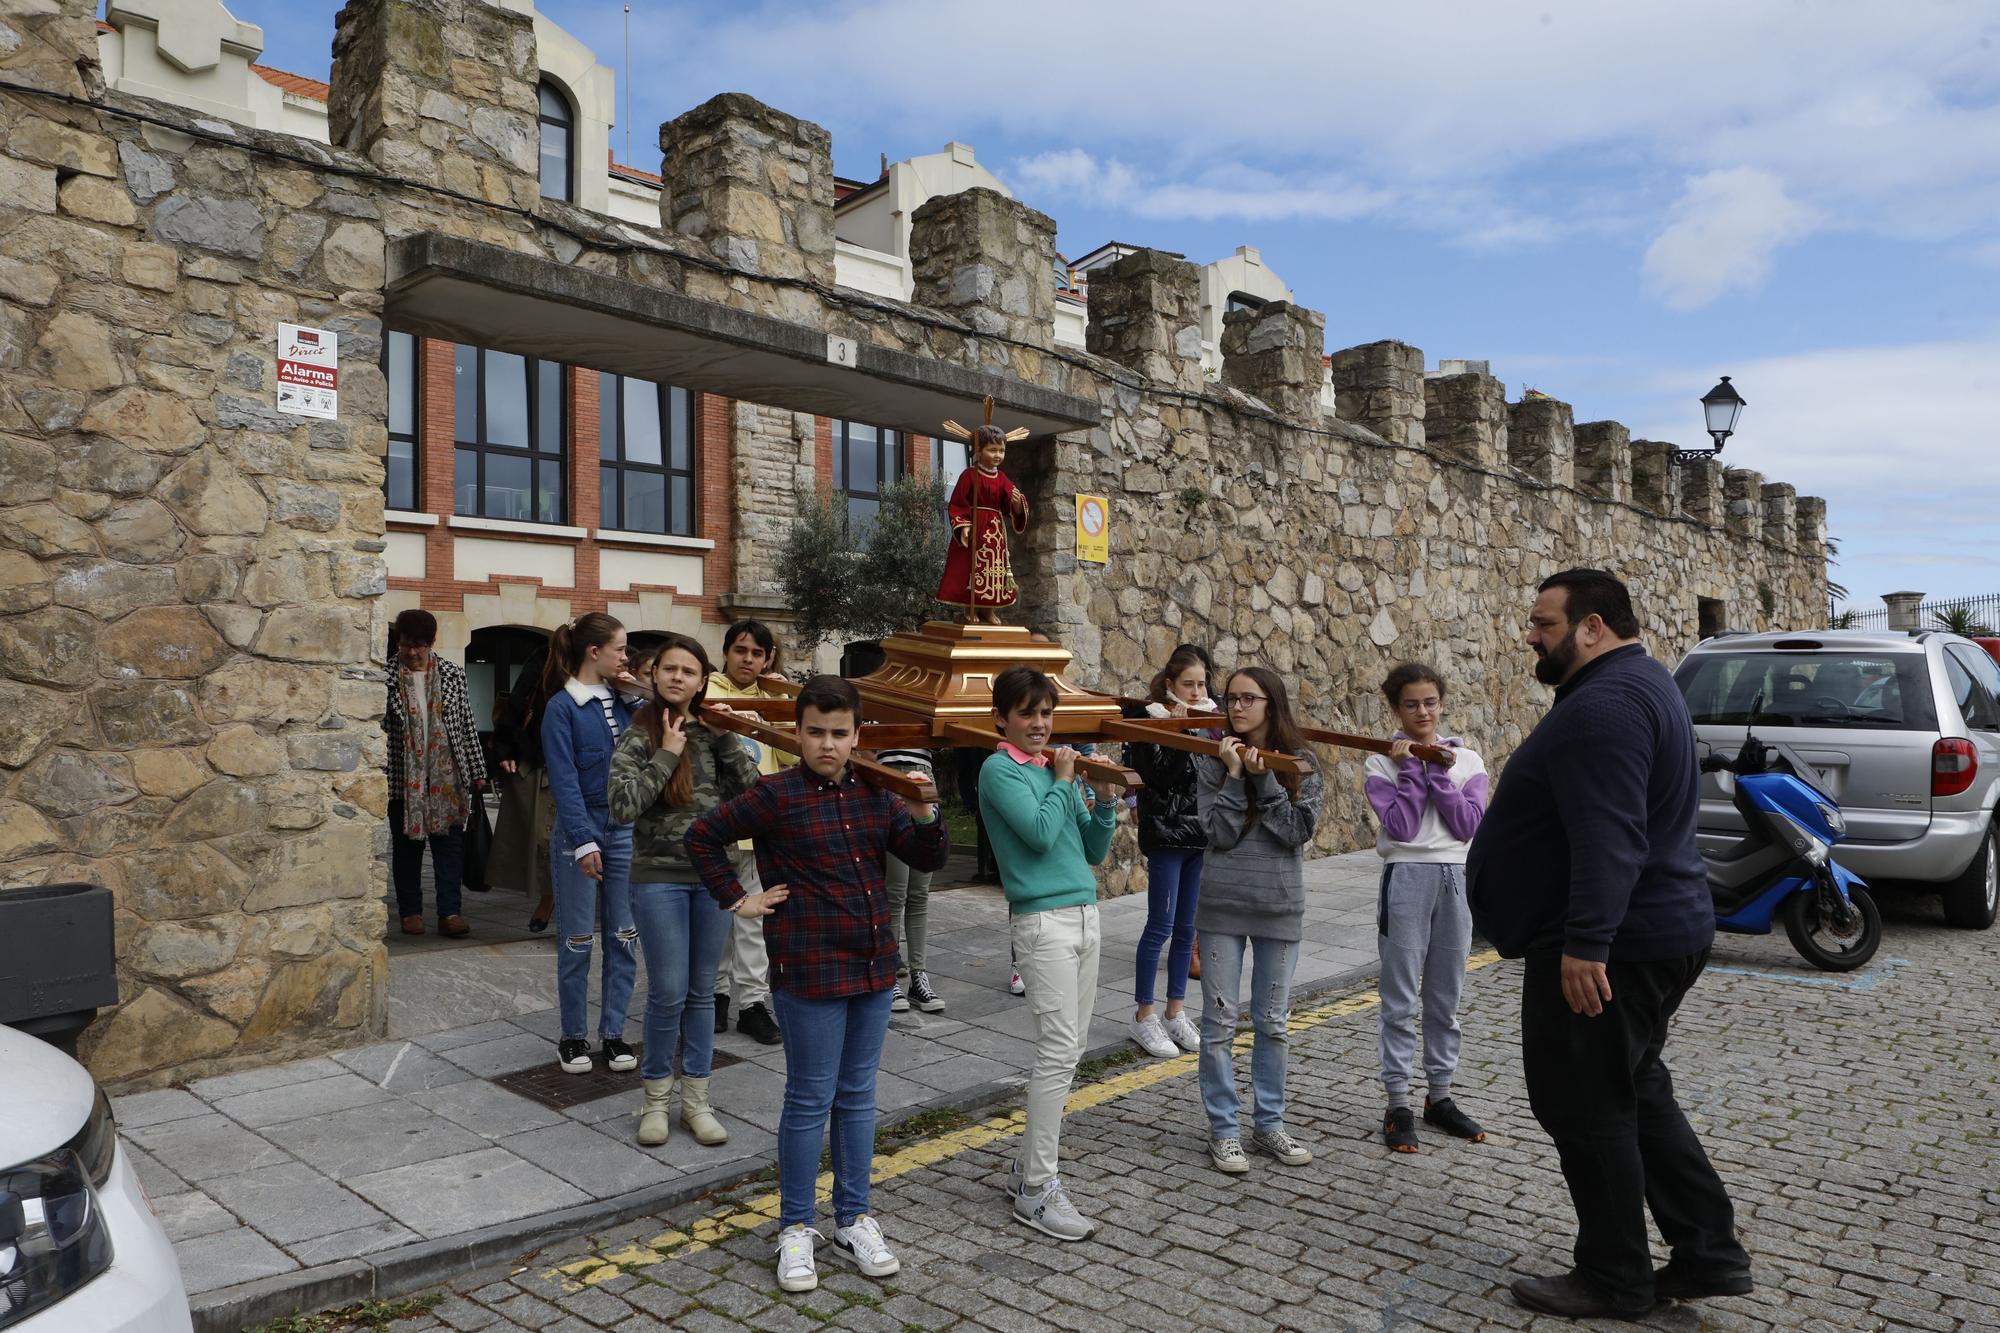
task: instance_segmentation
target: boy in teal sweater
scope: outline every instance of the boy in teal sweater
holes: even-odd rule
[[[1058,693],[1050,679],[1035,668],[1017,665],[999,674],[993,685],[995,722],[1004,739],[980,771],[979,802],[1010,907],[1012,947],[1036,1026],[1035,1061],[1029,1082],[1024,1139],[1009,1190],[1015,1218],[1063,1241],[1086,1240],[1096,1229],[1072,1204],[1057,1172],[1062,1115],[1090,1025],[1099,966],[1100,940],[1095,867],[1108,855],[1119,805],[1107,784],[1095,784],[1095,807],[1087,803],[1075,778],[1076,752],[1064,746],[1048,750]]]

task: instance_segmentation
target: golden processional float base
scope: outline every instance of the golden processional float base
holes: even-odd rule
[[[1017,626],[930,621],[915,633],[893,635],[880,642],[887,659],[873,674],[853,681],[864,705],[856,752],[890,749],[995,748],[1001,739],[994,727],[992,685],[998,674],[1015,665],[1030,665],[1049,675],[1058,692],[1053,736],[1067,744],[1143,742],[1199,754],[1218,754],[1216,740],[1187,733],[1216,727],[1221,720],[1213,714],[1162,719],[1125,717],[1125,707],[1144,702],[1081,689],[1066,678],[1074,657],[1064,646]],[[739,702],[733,707],[757,709],[757,719],[713,708],[704,709],[704,722],[749,736],[789,754],[797,754],[794,700],[801,686],[780,676],[762,677],[765,689],[786,697]],[[935,786],[856,754],[855,768],[874,785],[915,800],[936,801]],[[1135,772],[1103,755],[1080,756],[1076,765],[1082,777],[1132,788],[1143,785]],[[1386,753],[1386,740],[1304,727],[1307,740]],[[1267,751],[1262,758],[1274,772],[1298,772],[1304,767],[1296,756]],[[1419,746],[1422,758],[1450,763],[1449,751]]]

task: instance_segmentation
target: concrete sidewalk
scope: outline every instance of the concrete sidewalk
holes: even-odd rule
[[[554,1072],[554,947],[547,935],[503,942],[396,951],[391,971],[391,1042],[116,1099],[119,1128],[178,1253],[199,1329],[236,1329],[277,1315],[425,1284],[545,1242],[651,1212],[775,1167],[775,1137],[783,1090],[783,1048],[758,1046],[733,1031],[719,1038],[711,1095],[732,1136],[725,1147],[701,1149],[678,1125],[668,1146],[650,1152],[635,1145],[638,1074],[567,1076]],[[1018,1092],[1031,1062],[1032,1015],[1010,994],[1005,902],[996,887],[964,886],[932,895],[928,969],[947,1011],[895,1015],[877,1089],[885,1124],[932,1107],[973,1108]],[[1373,975],[1377,860],[1367,851],[1309,863],[1306,938],[1294,991],[1296,998]],[[1130,1046],[1131,965],[1146,906],[1139,894],[1103,904],[1104,966],[1089,1046],[1092,1057]],[[643,1009],[643,972],[627,1035],[638,1037]],[[521,898],[495,893],[496,911],[515,912]]]

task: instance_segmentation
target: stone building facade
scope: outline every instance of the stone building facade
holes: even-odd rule
[[[978,189],[931,202],[912,220],[913,302],[868,295],[834,282],[830,144],[822,129],[729,93],[661,127],[664,225],[651,230],[540,197],[535,187],[536,41],[527,16],[483,0],[352,0],[339,14],[328,147],[104,89],[90,0],[0,5],[0,717],[0,885],[95,879],[114,890],[122,1006],[88,1033],[87,1058],[104,1079],[156,1080],[366,1040],[384,1025],[382,712],[388,541],[382,480],[389,443],[388,335],[465,340],[589,372],[652,376],[731,403],[714,476],[743,588],[832,446],[815,419],[872,420],[916,436],[994,393],[1000,421],[1033,430],[1009,462],[1039,516],[1017,553],[1025,619],[1062,636],[1082,683],[1132,690],[1176,640],[1208,641],[1222,663],[1263,660],[1296,681],[1304,711],[1333,725],[1385,727],[1372,685],[1394,659],[1434,657],[1451,684],[1454,724],[1501,758],[1544,707],[1517,642],[1532,582],[1567,563],[1603,563],[1632,577],[1657,652],[1677,653],[1704,623],[1801,624],[1824,604],[1825,505],[1749,473],[1668,465],[1667,450],[1543,399],[1509,404],[1497,380],[1474,370],[1432,379],[1417,349],[1387,342],[1335,353],[1336,412],[1323,409],[1319,315],[1284,302],[1229,317],[1221,385],[1202,377],[1195,267],[1145,251],[1092,274],[1087,351],[1057,345],[1048,326],[1053,224],[1024,205]],[[276,411],[277,322],[335,330],[341,339],[339,419],[320,422]],[[1078,564],[1066,516],[1079,491],[1113,497],[1110,564]],[[1358,765],[1332,755],[1323,847],[1363,841]],[[497,579],[493,596],[537,602],[533,581]]]

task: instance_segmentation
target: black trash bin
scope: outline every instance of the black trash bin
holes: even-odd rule
[[[0,1021],[51,1043],[74,1058],[77,1038],[95,1017],[98,1009],[118,1003],[112,894],[102,885],[63,884],[0,891]]]

